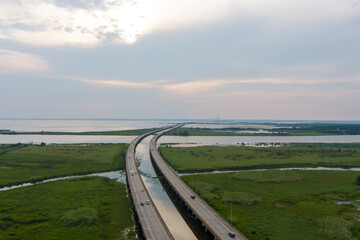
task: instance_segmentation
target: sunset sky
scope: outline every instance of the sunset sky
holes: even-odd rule
[[[218,116],[222,119],[346,120],[360,120],[360,0],[180,0],[0,0],[0,118],[213,118]]]

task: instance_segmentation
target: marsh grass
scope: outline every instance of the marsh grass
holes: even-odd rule
[[[268,171],[264,171],[260,174],[255,174],[252,172],[246,171],[242,171],[238,173],[234,174],[230,177],[234,180],[245,181],[250,181],[262,183],[277,183],[292,182],[299,181],[303,180],[303,176],[301,175],[296,171],[286,171],[270,170],[266,170]]]
[[[213,146],[191,147],[181,148],[183,147],[160,147],[160,152],[166,161],[175,168],[179,172],[196,172],[203,171],[226,170],[253,169],[289,167],[315,167],[319,166],[328,167],[342,167],[346,168],[355,167],[360,167],[360,149],[354,147],[350,144],[348,148],[342,148],[328,147],[328,145],[324,145],[320,147],[301,147],[297,146],[277,147],[258,147],[236,146]]]
[[[209,201],[214,200],[217,196],[214,194],[213,193],[216,189],[215,187],[207,184],[201,183],[197,183],[193,184],[192,182],[192,186],[205,200]]]
[[[319,227],[321,234],[325,237],[330,240],[350,240],[354,239],[352,235],[351,231],[350,231],[353,225],[352,223],[342,218],[330,216],[324,218],[322,218],[318,220]]]
[[[57,239],[70,240],[75,239],[79,240],[124,239],[124,229],[133,229],[134,223],[131,210],[133,206],[130,199],[127,195],[125,185],[118,183],[114,180],[109,181],[105,178],[97,177],[87,177],[74,180],[64,180],[46,183],[29,187],[16,189],[9,191],[0,192],[0,239],[12,240],[16,239],[27,240],[42,240]],[[134,230],[126,231],[133,240]]]
[[[0,152],[4,153],[0,155],[0,187],[14,185],[26,182],[36,182],[51,178],[70,175],[83,174],[123,169],[125,166],[125,155],[128,145],[126,144],[90,144],[82,145],[78,144],[68,145],[52,145],[42,146],[27,144],[4,144],[0,146]]]
[[[89,225],[93,224],[97,221],[98,217],[97,215],[97,211],[92,208],[86,207],[82,208],[79,208],[75,210],[71,210],[67,212],[66,212],[64,216],[60,218],[60,221],[66,226],[74,226],[82,224],[85,225]]]
[[[254,195],[244,192],[225,192],[222,196],[222,198],[223,202],[230,203],[234,203],[242,205],[246,205],[248,206],[256,204],[261,202],[261,198],[257,197]]]
[[[244,171],[238,173],[189,175],[181,177],[191,187],[193,182],[195,191],[207,200],[209,204],[221,214],[225,219],[229,220],[231,216],[231,207],[229,203],[232,203],[232,214],[234,226],[251,240],[326,240],[330,239],[321,232],[331,232],[331,228],[325,227],[320,228],[318,220],[329,216],[337,218],[345,218],[354,225],[350,231],[354,238],[360,238],[360,223],[356,220],[357,208],[352,205],[337,204],[338,201],[354,201],[360,199],[359,186],[355,184],[354,179],[358,176],[358,172],[328,171],[308,171],[294,170],[290,171],[270,170],[270,175],[265,171]],[[235,176],[241,173],[247,177],[242,180]],[[269,176],[274,176],[277,181],[269,180]],[[330,226],[325,220],[323,226]]]

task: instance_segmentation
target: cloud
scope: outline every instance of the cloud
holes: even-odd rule
[[[3,0],[0,4],[0,37],[14,40],[28,44],[39,46],[48,46],[71,45],[76,46],[91,47],[105,41],[124,43],[133,43],[142,35],[161,29],[171,29],[180,27],[186,25],[198,24],[202,22],[209,22],[225,16],[228,9],[230,0],[221,1],[207,0],[200,2],[195,2],[188,0],[183,1],[147,0],[131,1],[113,0],[93,1],[87,4],[83,1],[77,1],[73,4],[62,1],[40,0],[21,0],[17,1],[9,0]]]
[[[281,85],[285,86],[294,85],[311,85],[322,84],[341,83],[358,84],[360,81],[360,76],[357,75],[352,77],[339,79],[335,78],[331,79],[307,79],[273,78],[245,79],[233,79],[201,80],[182,82],[176,82],[168,80],[164,80],[145,82],[139,82],[119,80],[97,80],[85,78],[81,78],[73,77],[68,79],[79,81],[89,84],[94,85],[129,88],[156,88],[172,95],[188,96],[189,95],[197,95],[207,93],[214,93],[222,87],[227,87],[226,92],[231,92],[233,88],[233,85],[249,84],[258,85]]]
[[[0,37],[38,46],[57,46],[66,45],[86,47],[92,47],[104,42],[111,42],[129,44],[136,42],[140,37],[156,32],[192,27],[211,23],[229,18],[252,19],[257,19],[264,24],[293,25],[300,22],[314,25],[321,23],[337,22],[351,18],[360,13],[360,5],[358,0],[295,0],[291,1],[275,0],[207,0],[198,1],[186,0],[96,0],[87,1],[77,0],[73,1],[59,0],[1,0],[0,5]]]
[[[98,80],[83,78],[73,77],[71,78],[67,78],[67,79],[79,81],[89,84],[94,85],[107,86],[112,87],[116,87],[135,88],[153,88],[159,86],[164,83],[168,81],[167,80],[163,80],[148,82],[138,82],[119,80]]]
[[[35,55],[23,53],[15,51],[5,50],[0,50],[0,73],[8,73],[31,72],[40,72],[49,71],[51,68],[49,64],[44,60],[42,58]]]

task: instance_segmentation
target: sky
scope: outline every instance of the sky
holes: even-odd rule
[[[217,117],[224,119],[344,120],[360,120],[360,0],[180,0],[0,0],[0,118],[90,118],[209,119]]]

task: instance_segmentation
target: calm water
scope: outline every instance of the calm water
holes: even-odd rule
[[[18,131],[65,131],[69,132],[92,131],[100,131],[123,130],[162,127],[174,123],[177,121],[157,120],[159,121],[135,120],[130,121],[126,120],[0,120],[0,129],[8,129]],[[281,143],[300,142],[344,143],[360,142],[360,135],[337,135],[335,136],[191,136],[187,137],[177,136],[164,136],[159,139],[158,143],[183,143],[178,146],[223,145],[237,145],[243,143],[251,144],[277,142]],[[0,135],[0,143],[34,143],[38,144],[42,142],[49,143],[129,143],[136,137],[132,136],[97,136],[45,135]],[[187,124],[186,127],[207,127],[212,128],[229,127],[229,124]],[[230,124],[234,127],[264,127],[271,128],[271,126],[252,125]]]
[[[41,144],[39,143],[44,142],[48,144],[52,143],[61,144],[86,143],[129,143],[137,136],[90,136],[86,135],[82,136],[66,135],[0,135],[0,144],[28,143]]]
[[[180,173],[176,172],[178,176],[196,175],[211,174],[216,174],[231,173],[235,173],[247,171],[261,171],[274,170],[287,171],[294,170],[313,171],[360,171],[360,168],[349,168],[347,169],[343,168],[339,168],[319,167],[313,168],[309,167],[306,167],[302,168],[280,168],[264,169],[244,170],[227,170],[221,171],[223,170],[207,172],[189,173]]]
[[[157,208],[167,225],[170,231],[176,240],[188,240],[197,239],[176,208],[166,193],[157,177],[152,165],[150,158],[149,147],[149,143],[152,137],[150,136],[146,138],[137,146],[135,155],[137,160],[140,162],[139,169],[142,174],[142,178],[149,193]]]
[[[22,131],[26,132],[39,131],[46,131],[69,132],[98,131],[128,130],[136,129],[153,128],[159,128],[171,124],[176,123],[176,121],[172,121],[160,120],[156,121],[152,120],[0,120],[0,129],[5,129],[15,131]]]
[[[179,147],[192,147],[208,145],[239,145],[242,143],[253,145],[256,143],[288,143],[292,142],[297,143],[304,142],[311,143],[309,142],[324,143],[360,143],[360,135],[336,135],[332,136],[190,136],[186,137],[180,136],[164,136],[159,139],[158,143],[177,143]],[[42,142],[49,143],[67,144],[76,143],[130,143],[136,136],[84,136],[62,135],[0,135],[0,144],[23,143],[33,143],[38,144]]]

